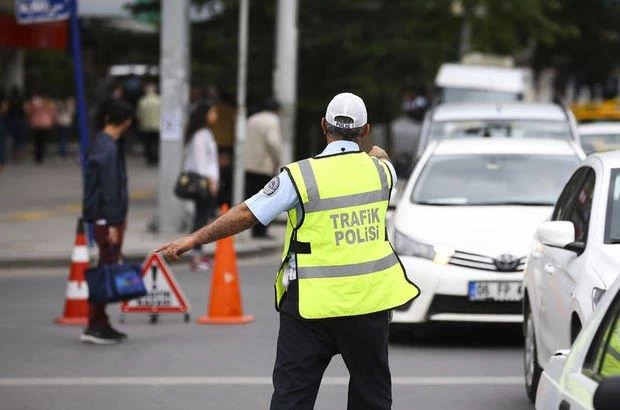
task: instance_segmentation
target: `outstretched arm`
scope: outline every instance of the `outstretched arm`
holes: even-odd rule
[[[257,220],[245,203],[241,203],[222,215],[210,224],[209,224],[189,235],[158,248],[155,252],[161,252],[171,261],[176,261],[180,259],[182,255],[196,246],[209,243],[229,236],[234,235],[251,227],[257,222]]]

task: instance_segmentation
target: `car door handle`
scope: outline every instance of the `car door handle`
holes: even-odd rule
[[[554,265],[550,263],[548,263],[544,265],[544,271],[548,274],[552,274],[554,273],[556,269]]]
[[[571,407],[569,402],[565,400],[562,400],[560,404],[558,409],[561,410],[570,410],[570,406]]]

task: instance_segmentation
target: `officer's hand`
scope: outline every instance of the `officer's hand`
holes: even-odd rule
[[[166,258],[171,261],[174,262],[178,261],[182,256],[185,253],[190,250],[195,246],[193,240],[190,235],[167,244],[155,250],[155,252],[159,252],[163,253]]]
[[[384,159],[388,160],[389,158],[387,154],[383,149],[378,146],[374,145],[370,151],[367,153],[371,156],[375,157],[379,159]]]

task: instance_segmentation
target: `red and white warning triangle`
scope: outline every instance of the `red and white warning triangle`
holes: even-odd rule
[[[157,253],[152,253],[143,263],[141,272],[144,284],[147,291],[147,295],[121,304],[121,312],[126,313],[188,313],[190,310],[189,302],[164,259]]]

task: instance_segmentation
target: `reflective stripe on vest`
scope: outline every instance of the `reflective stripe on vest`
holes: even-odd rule
[[[361,152],[356,152],[303,160],[285,167],[288,172],[300,198],[303,213],[299,215],[294,211],[290,211],[285,245],[282,257],[283,264],[276,278],[276,306],[278,306],[285,291],[279,282],[286,268],[286,262],[292,253],[296,255],[299,296],[299,312],[303,318],[321,318],[358,315],[390,309],[405,303],[418,295],[419,291],[406,277],[404,270],[386,237],[385,220],[391,187],[391,178],[388,167],[384,163]]]
[[[399,263],[399,261],[395,254],[390,254],[378,260],[354,264],[333,266],[315,267],[299,267],[297,271],[298,278],[319,278],[336,277],[362,275],[387,269]]]
[[[389,200],[390,189],[385,172],[379,162],[376,158],[372,158],[378,172],[381,183],[381,189],[369,192],[349,195],[333,198],[329,198],[323,199],[319,198],[317,183],[309,161],[299,161],[299,167],[304,180],[309,201],[308,203],[304,205],[304,209],[307,213],[354,206],[361,203],[370,203]]]

